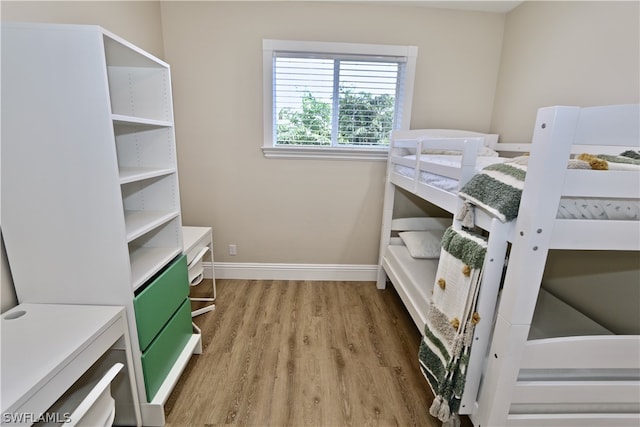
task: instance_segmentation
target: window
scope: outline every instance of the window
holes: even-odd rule
[[[388,148],[390,133],[393,129],[409,129],[417,47],[405,46],[263,40],[264,78],[264,152],[267,157],[357,158],[384,159]]]

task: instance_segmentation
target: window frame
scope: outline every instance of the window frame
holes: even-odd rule
[[[263,39],[263,46],[263,153],[266,158],[334,159],[387,160],[388,147],[377,146],[373,147],[348,147],[301,145],[276,145],[274,139],[274,123],[275,119],[274,102],[274,54],[279,51],[323,54],[363,56],[365,61],[367,56],[376,57],[384,56],[395,57],[401,57],[405,59],[404,72],[404,80],[402,85],[401,110],[400,123],[396,123],[396,129],[410,129],[410,123],[417,54],[418,48],[414,46],[329,42]]]

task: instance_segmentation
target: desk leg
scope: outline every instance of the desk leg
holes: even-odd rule
[[[213,253],[212,240],[209,236],[209,243],[201,253],[196,256],[193,262],[197,262],[206,252],[208,250],[211,255],[212,271],[212,297],[198,297],[190,298],[191,301],[206,302],[210,302],[211,304],[196,310],[192,311],[192,318],[202,314],[215,310],[215,306],[214,302],[216,298],[216,291],[215,274],[213,270]],[[205,273],[201,273],[203,278]]]

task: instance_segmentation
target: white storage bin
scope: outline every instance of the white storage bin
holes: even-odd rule
[[[69,422],[65,424],[71,427],[107,427],[112,426],[115,416],[115,401],[111,394],[111,383],[116,376],[124,366],[122,363],[116,363],[100,380],[80,403],[78,407],[72,412],[69,418]]]

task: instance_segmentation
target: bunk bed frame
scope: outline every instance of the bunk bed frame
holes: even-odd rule
[[[531,144],[497,144],[496,151],[528,151],[530,155],[518,215],[511,222],[502,222],[479,208],[475,209],[475,225],[488,233],[488,245],[478,299],[477,310],[482,319],[495,319],[476,326],[459,413],[468,414],[475,426],[636,426],[640,424],[640,336],[616,335],[540,288],[549,249],[640,251],[640,220],[622,220],[556,219],[561,197],[623,198],[638,202],[640,198],[640,173],[636,171],[600,171],[567,169],[570,155],[582,152],[616,154],[628,149],[638,150],[640,139],[640,110],[638,104],[600,107],[549,107],[539,109]],[[436,260],[419,260],[423,267],[409,267],[395,256],[400,251],[393,233],[416,225],[393,217],[394,193],[399,187],[455,215],[463,203],[455,192],[445,192],[418,180],[419,171],[430,171],[459,180],[461,187],[476,171],[475,163],[480,142],[477,138],[441,139],[404,131],[394,134],[389,156],[381,238],[378,288],[384,288],[388,279],[392,282],[420,331],[424,328],[424,312],[434,280]],[[462,149],[462,162],[458,168],[447,169],[434,165],[416,155],[414,160],[403,157],[409,149],[417,153],[424,147]],[[413,166],[415,177],[398,176],[396,165]],[[462,225],[454,219],[453,226],[458,228]],[[566,321],[575,327],[567,331]],[[509,246],[509,262],[504,264]],[[447,220],[433,220],[442,225]]]

